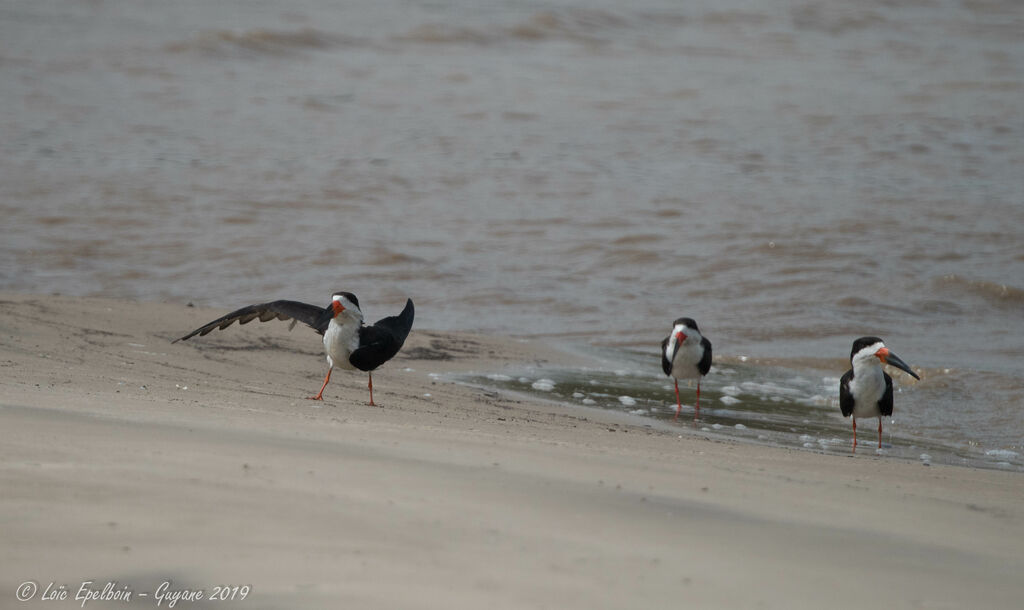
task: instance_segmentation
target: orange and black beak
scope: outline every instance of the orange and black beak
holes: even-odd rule
[[[346,309],[340,302],[335,300],[329,306],[325,307],[318,320],[316,327],[326,328],[330,321],[336,317]]]
[[[883,364],[887,364],[896,368],[903,370],[916,379],[920,380],[920,378],[910,367],[910,366],[887,348],[883,347],[875,353],[875,354]]]
[[[676,355],[687,337],[688,336],[681,331],[676,331],[673,336],[674,341],[670,343],[671,353],[665,354],[665,356],[668,360],[670,362],[674,361]]]

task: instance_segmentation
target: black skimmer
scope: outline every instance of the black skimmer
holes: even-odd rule
[[[888,349],[880,338],[872,336],[858,338],[853,342],[850,359],[852,368],[840,378],[840,408],[844,417],[852,415],[853,433],[853,452],[857,445],[856,428],[856,417],[878,417],[878,448],[882,447],[882,416],[890,416],[893,412],[893,389],[892,378],[883,371],[882,364],[887,364],[905,371],[916,379],[921,379],[907,364]]]
[[[320,400],[335,366],[345,369],[366,371],[369,375],[370,406],[376,406],[373,400],[372,371],[396,355],[402,346],[413,324],[414,312],[413,302],[409,299],[399,316],[385,317],[371,326],[365,326],[356,296],[349,292],[336,292],[330,305],[322,307],[295,301],[281,300],[244,307],[215,320],[174,341],[186,340],[196,335],[204,336],[216,329],[224,329],[237,320],[241,325],[256,319],[263,321],[292,319],[291,328],[301,321],[323,336],[323,342],[329,368],[319,393],[309,399]]]
[[[678,379],[697,379],[697,394],[694,417],[695,421],[699,412],[700,379],[709,372],[712,361],[712,346],[709,340],[701,334],[695,320],[684,317],[674,320],[671,334],[662,341],[662,367],[665,374],[674,378],[677,404],[676,420],[681,410],[678,383]]]

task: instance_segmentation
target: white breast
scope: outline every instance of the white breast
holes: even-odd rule
[[[679,379],[696,379],[701,377],[697,365],[703,356],[703,349],[700,345],[700,336],[689,335],[681,346],[672,361],[672,377]],[[668,348],[673,347],[669,344]]]
[[[339,323],[337,318],[331,320],[325,333],[323,339],[324,346],[329,366],[351,370],[355,368],[349,361],[350,354],[359,346],[358,330],[359,324],[354,321]]]
[[[877,403],[883,395],[886,388],[882,366],[864,366],[856,370],[850,385],[850,390],[855,399],[855,405],[853,413],[854,417],[875,417],[880,415]]]

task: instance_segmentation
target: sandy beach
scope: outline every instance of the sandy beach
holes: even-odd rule
[[[906,462],[872,455],[838,456],[744,444],[709,437],[685,425],[660,429],[609,413],[531,402],[453,383],[444,375],[572,359],[537,341],[414,330],[401,354],[374,375],[376,407],[369,407],[365,375],[337,371],[320,404],[303,399],[318,389],[325,370],[319,339],[310,329],[255,323],[173,345],[170,340],[226,312],[179,305],[4,293],[0,298],[0,524],[0,607],[71,607],[83,581],[134,591],[132,602],[90,602],[87,608],[157,607],[152,593],[166,580],[174,590],[250,585],[249,595],[234,606],[252,608],[1019,608],[1024,595],[1024,478],[1020,474]],[[70,591],[66,601],[39,600],[49,583]],[[39,585],[31,603],[19,603],[16,594],[27,580]],[[178,608],[213,608],[225,602],[180,601]]]

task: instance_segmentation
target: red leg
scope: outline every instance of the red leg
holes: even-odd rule
[[[678,380],[675,380],[675,393],[677,401],[677,411],[674,420],[677,420],[679,415],[681,411],[681,403],[679,395]]]
[[[878,448],[881,449],[882,447],[882,421],[881,416],[879,416],[878,421]]]
[[[376,406],[373,400],[373,392],[372,377],[372,373],[368,373],[369,377],[368,388],[369,388],[370,398],[369,406]]]
[[[856,431],[856,418],[854,417],[852,418],[853,422],[853,448],[852,452],[856,453],[855,452],[857,444]]]
[[[698,417],[699,413],[700,386],[700,379],[698,379],[697,388],[696,399],[694,419],[696,421]]]
[[[322,394],[328,383],[330,379],[331,373],[334,368],[329,368],[324,381],[323,385],[320,390],[318,394],[314,397],[308,397],[308,399],[313,400],[322,400]]]

